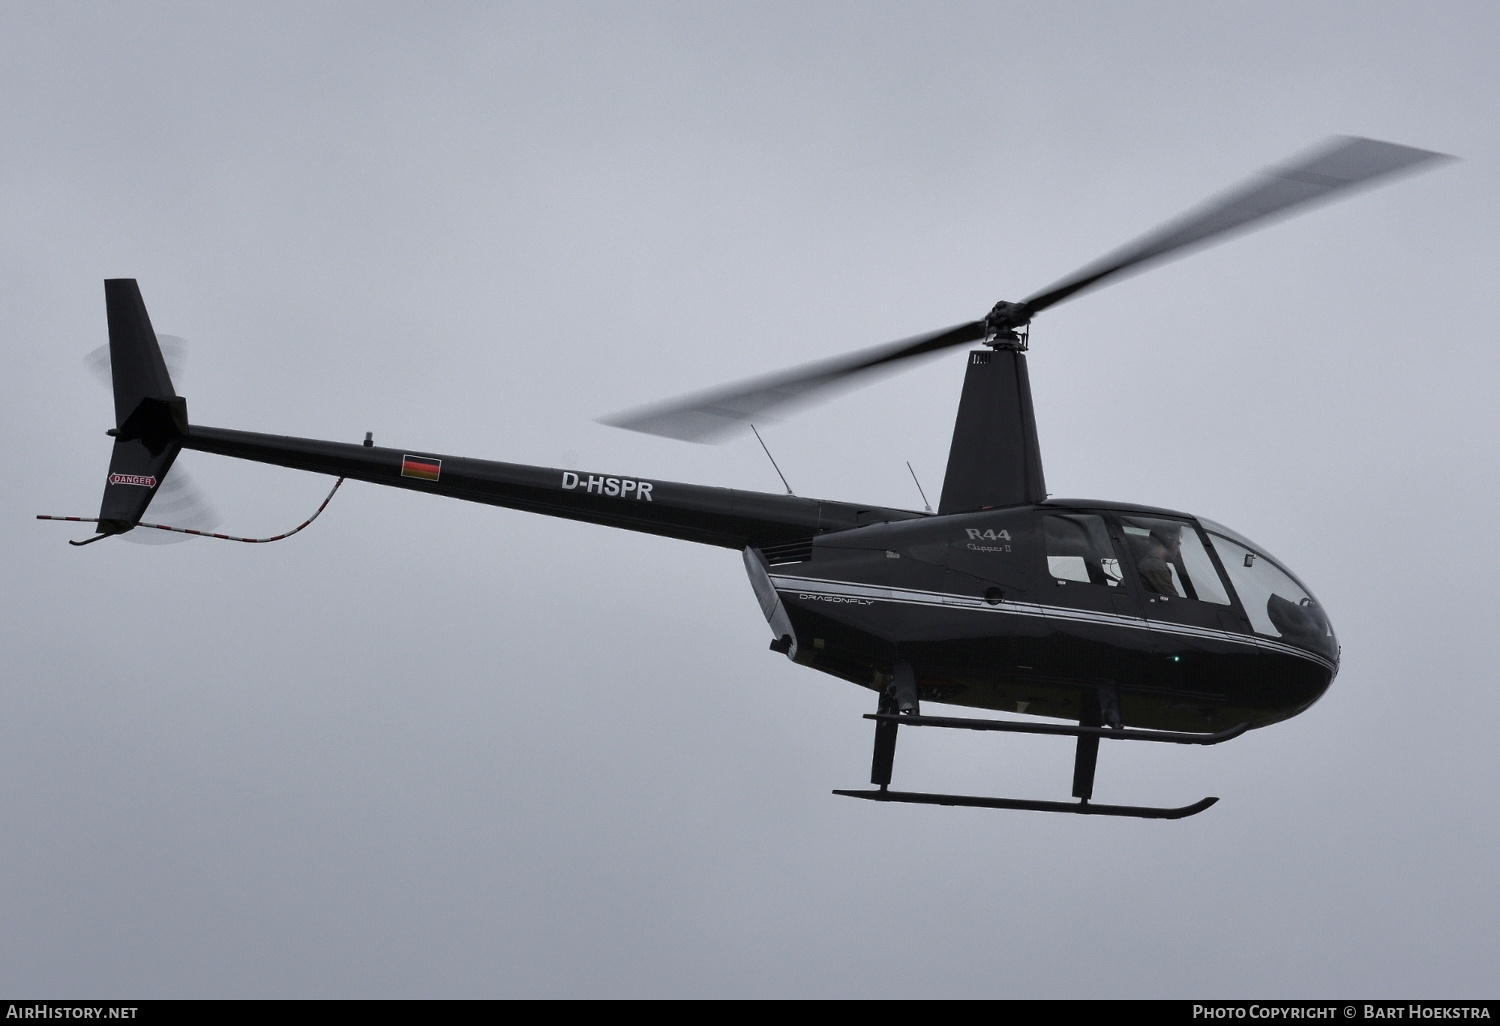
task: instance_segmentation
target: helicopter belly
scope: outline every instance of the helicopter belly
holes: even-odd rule
[[[769,577],[799,644],[796,661],[875,689],[883,687],[898,657],[914,663],[924,699],[960,705],[1077,720],[1082,702],[1105,682],[1119,691],[1122,721],[1129,726],[1168,730],[1220,730],[1245,721],[1259,727],[1292,716],[1317,700],[1331,681],[1336,667],[1329,661],[1276,641],[1230,631],[1159,622],[1133,616],[1044,604],[774,572]]]

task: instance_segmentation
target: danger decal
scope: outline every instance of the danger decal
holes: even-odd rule
[[[158,480],[155,476],[112,473],[108,476],[108,485],[128,485],[152,488],[157,486]]]

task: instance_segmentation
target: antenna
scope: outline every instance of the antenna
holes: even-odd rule
[[[786,489],[788,495],[794,495],[793,491],[783,475],[768,448],[759,434],[753,423],[750,426],[758,441],[768,457]]]
[[[914,471],[910,462],[906,461],[908,469],[923,499],[925,511],[930,514],[932,509],[923,489]]]

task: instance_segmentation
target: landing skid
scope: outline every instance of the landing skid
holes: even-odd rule
[[[1198,814],[1218,802],[1218,797],[1206,797],[1193,804],[1177,808],[1166,808],[1093,804],[1087,801],[1065,802],[892,791],[882,790],[834,790],[832,794],[877,801],[1021,810],[1153,819],[1179,819]]]
[[[1202,745],[1212,745],[1231,740],[1251,728],[1248,722],[1211,734],[1124,728],[1120,721],[1118,699],[1112,682],[1099,681],[1096,695],[1085,702],[1078,726],[960,717],[933,717],[920,715],[915,674],[908,662],[897,665],[890,690],[882,695],[877,713],[865,716],[876,723],[871,778],[877,790],[834,790],[833,794],[875,801],[1021,810],[1154,819],[1179,819],[1201,813],[1219,800],[1209,796],[1189,805],[1173,808],[1095,804],[1091,803],[1099,743],[1102,739]],[[1076,737],[1072,795],[1078,801],[1067,802],[894,791],[890,790],[898,729],[904,726],[1059,735]]]

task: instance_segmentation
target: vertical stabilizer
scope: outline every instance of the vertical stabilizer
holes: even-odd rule
[[[120,534],[133,528],[140,520],[180,450],[180,440],[187,428],[185,400],[176,395],[136,281],[130,278],[105,281],[112,380],[115,404],[115,440],[99,516],[99,534]]]
[[[938,513],[943,514],[965,512],[983,508],[1025,505],[1043,501],[1046,495],[1025,357],[1019,350],[1002,348],[971,351],[950,450]]]

